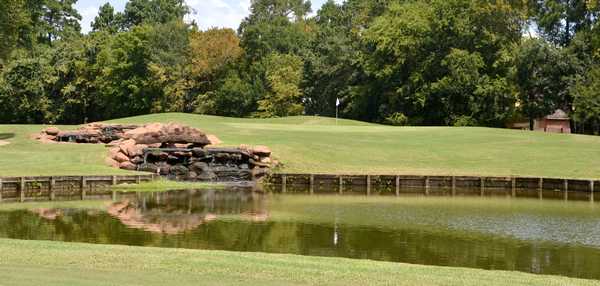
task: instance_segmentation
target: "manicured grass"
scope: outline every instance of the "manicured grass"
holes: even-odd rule
[[[190,182],[174,181],[163,179],[147,182],[143,182],[139,184],[120,184],[112,187],[112,189],[122,192],[156,192],[177,190],[192,189],[204,189],[209,188],[216,189],[221,189],[225,187],[225,185],[216,183],[204,182]]]
[[[478,285],[599,285],[598,281],[574,279],[564,277],[536,275],[516,272],[492,271],[473,269],[427,266],[337,258],[308,257],[303,256],[254,253],[153,248],[39,241],[27,241],[0,239],[0,284],[5,285],[207,285]]]
[[[277,171],[312,173],[451,175],[518,176],[532,176],[578,178],[600,178],[600,137],[577,135],[555,134],[514,130],[483,128],[419,127],[398,127],[384,126],[342,119],[335,125],[335,119],[315,117],[297,117],[274,119],[242,119],[174,113],[140,116],[109,121],[123,123],[178,122],[200,128],[219,137],[227,147],[242,144],[260,144],[270,146],[283,166]],[[0,125],[0,134],[15,134],[15,138],[7,139],[11,144],[0,147],[0,176],[47,175],[119,174],[125,172],[104,166],[102,160],[107,151],[100,145],[42,144],[29,139],[29,134],[38,132],[45,126],[35,125]]]

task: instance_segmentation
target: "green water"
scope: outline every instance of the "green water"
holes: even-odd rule
[[[177,191],[162,193],[123,194],[115,201],[6,204],[0,206],[0,237],[20,239],[68,241],[95,243],[281,253],[322,256],[333,256],[424,264],[510,270],[586,278],[600,279],[600,205],[585,202],[543,201],[530,199],[449,197],[368,197],[361,195],[326,195],[255,193],[244,190],[214,190],[210,191]]]

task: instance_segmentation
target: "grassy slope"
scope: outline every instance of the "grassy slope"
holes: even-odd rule
[[[412,127],[389,127],[341,119],[336,127],[334,118],[298,117],[275,119],[240,119],[172,113],[168,114],[158,114],[113,120],[120,123],[177,122],[191,125],[217,135],[226,145],[251,144],[269,145],[284,164],[283,172],[424,174],[508,176],[512,175],[584,178],[600,178],[600,137],[482,128]],[[102,146],[82,146],[58,144],[42,145],[28,139],[28,134],[38,132],[43,126],[5,126],[0,126],[0,133],[16,133],[16,137],[8,140],[13,144],[0,147],[0,175],[99,174],[110,174],[123,172],[103,166],[102,157],[105,153]]]
[[[492,271],[472,269],[426,266],[336,258],[309,257],[289,255],[174,249],[148,248],[39,241],[24,241],[5,239],[0,239],[0,285],[166,285],[267,285],[478,285],[598,285],[597,281],[572,279],[563,277],[534,275],[516,272]]]

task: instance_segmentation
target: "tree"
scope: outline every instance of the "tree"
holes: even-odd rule
[[[129,0],[126,5],[123,14],[118,17],[122,17],[122,28],[129,29],[134,26],[144,24],[163,24],[174,21],[182,20],[185,15],[189,13],[189,7],[186,5],[184,0]]]
[[[573,87],[574,100],[573,103],[573,113],[575,122],[579,125],[583,126],[587,125],[592,127],[593,132],[597,135],[600,130],[600,66],[596,66],[588,72],[587,77],[581,77]]]
[[[310,11],[310,2],[305,0],[253,0],[250,10],[250,15],[243,20],[238,30],[241,38],[241,45],[251,62],[261,61],[259,60],[273,52],[282,53],[294,53],[298,54],[300,50],[304,49],[308,41],[307,23],[303,20]]]
[[[305,95],[305,107],[307,114],[315,114],[329,116],[335,116],[336,104],[337,99],[345,100],[349,95],[350,91],[349,87],[354,82],[361,70],[358,61],[360,48],[351,31],[351,25],[348,24],[353,18],[348,9],[330,0],[324,4],[315,17],[315,29],[310,46],[310,50],[304,54],[305,67],[302,87]]]
[[[95,18],[91,25],[93,31],[106,31],[110,33],[116,33],[119,29],[120,21],[122,23],[121,14],[115,14],[113,6],[109,3],[106,3],[100,7],[98,15]]]
[[[249,114],[248,107],[255,105],[248,101],[251,97],[249,84],[243,81],[239,72],[233,70],[234,66],[238,64],[243,54],[239,39],[233,30],[212,28],[206,31],[194,31],[190,37],[190,52],[191,76],[196,83],[193,89],[199,94],[195,102],[195,112],[207,114],[244,116]]]
[[[564,84],[565,62],[561,60],[563,56],[558,49],[540,39],[525,39],[521,45],[517,47],[515,58],[515,82],[518,86],[519,90],[519,102],[522,112],[528,117],[530,124],[530,129],[533,130],[534,126],[534,119],[548,115],[557,108],[561,107],[565,103],[564,99],[569,88]]]
[[[22,36],[27,34],[27,30],[31,28],[28,18],[29,17],[25,6],[25,0],[0,0],[0,70],[3,63],[14,49],[25,46],[31,46],[31,43],[25,38]]]
[[[538,0],[532,2],[537,27],[543,36],[550,41],[562,45],[567,46],[571,41],[577,32],[591,28],[598,16],[597,4],[593,1],[585,0]]]
[[[302,68],[303,64],[301,59],[297,56],[289,54],[280,54],[274,53],[265,58],[264,63],[266,70],[266,78],[269,89],[264,95],[264,97],[258,101],[258,110],[257,115],[261,117],[279,117],[297,115],[302,114],[303,108],[301,102],[302,92],[299,86],[302,79]]]
[[[359,91],[353,99],[357,117],[380,122],[390,115],[399,112],[407,116],[412,124],[453,124],[456,119],[465,116],[482,117],[482,123],[497,126],[503,123],[491,118],[506,118],[508,114],[496,114],[485,119],[484,112],[510,112],[511,108],[503,105],[510,104],[509,68],[504,57],[511,45],[519,41],[524,23],[524,14],[520,7],[498,2],[455,0],[449,1],[435,0],[430,2],[414,1],[393,3],[385,13],[374,20],[363,34],[364,49],[361,59],[367,78],[354,89]],[[486,101],[496,102],[495,107],[478,104]]]
[[[0,122],[5,123],[53,123],[57,121],[57,112],[54,108],[53,88],[57,78],[46,56],[42,56],[34,58],[23,56],[9,63],[5,68],[0,79]]]
[[[81,20],[81,16],[77,11],[74,6],[77,0],[42,0],[44,1],[27,0],[31,3],[27,5],[33,12],[29,14],[34,18],[32,21],[38,30],[38,38],[41,43],[51,44],[54,40],[79,34],[81,29],[79,22]]]

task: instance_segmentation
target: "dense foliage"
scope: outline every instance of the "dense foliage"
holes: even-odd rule
[[[347,0],[340,5],[330,0],[313,14],[308,0],[253,0],[249,13],[237,30],[215,28],[203,31],[183,19],[192,10],[181,0],[129,0],[123,12],[118,12],[108,3],[101,7],[89,34],[80,33],[80,16],[73,6],[76,0],[0,0],[0,123],[76,123],[149,113],[174,111],[245,117],[271,117],[303,114],[336,115],[336,100],[340,100],[339,113],[343,117],[396,125],[505,126],[512,122],[539,118],[561,108],[572,116],[579,131],[600,132],[600,28],[598,21],[600,8],[597,1],[581,0],[494,1],[488,0]]]

